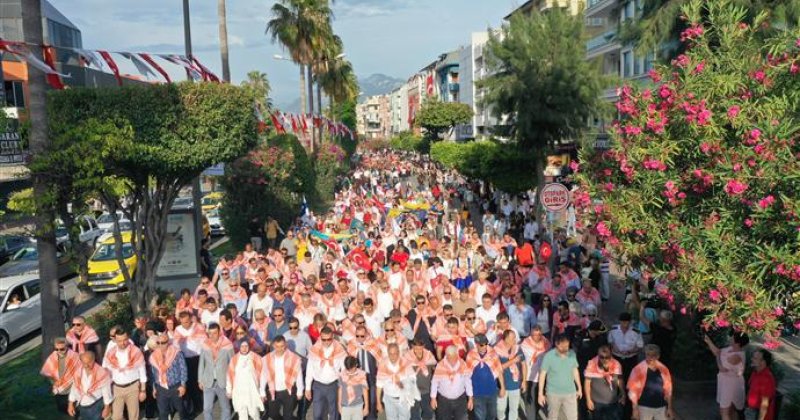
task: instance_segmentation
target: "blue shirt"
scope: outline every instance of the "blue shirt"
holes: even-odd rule
[[[504,382],[506,390],[511,391],[517,390],[521,388],[522,375],[523,371],[522,362],[517,362],[516,366],[519,373],[518,380],[514,382],[513,376],[511,372],[511,366],[507,367],[503,372],[504,376]],[[524,361],[525,357],[521,349],[518,349],[517,355],[519,356],[519,360]],[[500,361],[504,364],[508,362],[509,358],[504,357],[500,356]]]
[[[288,329],[289,323],[285,322],[278,328],[277,324],[273,321],[268,324],[267,333],[267,338],[270,342],[276,338],[277,336],[282,335],[288,332],[290,330]]]
[[[474,396],[497,396],[498,389],[494,375],[491,369],[487,363],[484,363],[475,367],[471,378]]]
[[[282,301],[274,300],[272,309],[273,311],[277,308],[282,308],[284,311],[284,319],[288,320],[293,317],[293,314],[296,307],[295,303],[288,297],[284,296],[284,298]]]
[[[507,312],[511,324],[519,333],[522,337],[517,338],[529,337],[531,328],[536,324],[536,317],[532,307],[525,305],[522,310],[515,305],[507,306]]]
[[[188,372],[185,360],[182,352],[179,352],[170,366],[167,371],[167,379],[168,387],[171,388],[180,385],[185,386],[188,379]],[[155,377],[154,383],[160,386],[158,379],[159,373],[155,366],[151,365],[151,369],[154,379]]]

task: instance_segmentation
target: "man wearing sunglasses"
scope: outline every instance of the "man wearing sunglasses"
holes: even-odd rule
[[[346,352],[342,345],[333,339],[333,330],[328,327],[323,327],[320,333],[320,338],[312,347],[309,354],[305,383],[305,397],[312,402],[313,416],[314,420],[320,420],[327,419],[329,415],[332,420],[338,420],[337,403],[339,373],[343,369]]]
[[[79,354],[89,351],[93,352],[96,357],[101,357],[99,337],[96,332],[91,326],[87,325],[84,317],[80,316],[75,316],[72,321],[72,327],[67,331],[66,340],[71,350]]]
[[[181,351],[178,347],[171,345],[169,337],[165,332],[156,337],[156,348],[150,355],[149,360],[154,380],[154,392],[157,402],[160,420],[167,420],[175,412],[179,413],[181,419],[188,418],[188,412],[182,400],[187,391],[187,383],[189,379],[187,369],[187,364]]]
[[[47,358],[40,372],[41,375],[47,377],[52,383],[52,393],[55,397],[56,406],[59,412],[67,415],[68,400],[68,396],[70,392],[73,380],[73,375],[80,365],[80,360],[78,354],[69,349],[68,345],[65,338],[60,337],[55,339],[53,352]]]

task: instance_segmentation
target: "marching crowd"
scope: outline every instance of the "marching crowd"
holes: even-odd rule
[[[391,420],[538,419],[661,419],[674,417],[671,361],[676,332],[669,307],[659,302],[657,285],[630,269],[626,300],[633,313],[610,314],[604,306],[610,295],[609,262],[603,243],[585,232],[580,238],[549,230],[535,218],[533,194],[510,196],[441,168],[421,156],[385,151],[367,153],[339,189],[331,212],[318,216],[307,210],[277,241],[281,226],[269,218],[265,241],[257,234],[242,252],[221,258],[212,275],[204,276],[194,290],[181,290],[174,309],[160,308],[136,316],[134,330],[113,327],[106,345],[83,317],[75,317],[65,338],[58,339],[41,372],[52,380],[56,403],[62,412],[85,419],[168,418],[177,413],[184,419],[202,412],[206,419],[305,419],[309,409],[315,420],[375,419],[380,414]],[[746,336],[736,335],[732,345],[721,349],[706,340],[720,367],[718,400],[724,419],[734,419],[743,408],[752,419],[773,419],[775,382],[770,372],[771,354],[759,348],[753,355],[749,390],[745,392],[744,376]],[[620,323],[609,329],[601,319],[613,316]]]

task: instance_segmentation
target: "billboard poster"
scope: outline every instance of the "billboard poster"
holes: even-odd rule
[[[18,132],[6,132],[4,133],[0,133],[0,165],[5,165],[20,164],[24,163],[25,159],[24,151],[22,147],[20,136]]]
[[[197,275],[199,271],[197,264],[197,260],[195,244],[195,237],[194,216],[193,212],[177,212],[168,214],[168,219],[165,251],[159,265],[156,273],[158,278]]]

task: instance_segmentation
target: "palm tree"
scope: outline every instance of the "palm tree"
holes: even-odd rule
[[[314,111],[311,71],[310,67],[315,61],[316,51],[320,49],[330,30],[331,10],[327,0],[280,0],[272,6],[272,17],[267,25],[267,32],[271,37],[273,42],[280,42],[288,51],[293,61],[301,66],[301,85],[307,80],[303,70],[305,65],[308,73],[308,109],[312,115]],[[301,90],[301,102],[305,102],[306,94],[304,86]],[[313,135],[312,137],[312,151],[314,147]]]
[[[272,105],[269,95],[271,87],[266,73],[254,70],[247,73],[247,80],[242,82],[241,85],[252,90],[256,99],[256,105],[259,111],[263,115],[267,115],[271,113]]]
[[[230,83],[229,51],[228,47],[226,13],[226,0],[218,0],[219,38],[220,36],[220,48],[222,63],[222,75],[224,81]]]
[[[54,209],[51,203],[37,200],[36,225],[35,233],[39,258],[39,274],[41,288],[42,332],[43,341],[42,350],[42,360],[49,355],[56,337],[61,336],[65,333],[59,297],[59,287],[57,271],[56,240],[54,226]],[[30,152],[34,155],[43,155],[49,147],[48,126],[46,103],[46,86],[45,73],[33,66],[28,66],[28,115],[30,124],[29,139]],[[35,52],[37,46],[43,44],[43,32],[40,0],[22,1],[22,14],[24,39]],[[45,174],[33,175],[33,186],[35,195],[41,197],[46,196],[51,192]]]

